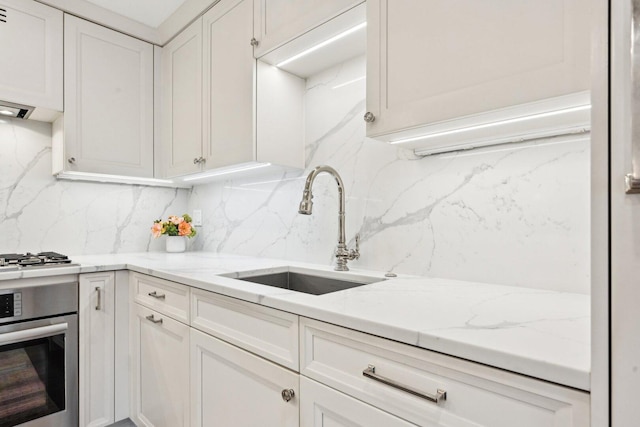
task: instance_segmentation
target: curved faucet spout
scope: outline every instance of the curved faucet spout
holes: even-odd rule
[[[322,173],[327,173],[333,176],[338,186],[339,197],[338,216],[339,222],[338,245],[336,249],[336,255],[337,261],[335,269],[339,271],[348,271],[347,262],[349,260],[359,258],[358,244],[355,250],[349,251],[346,246],[345,229],[345,195],[343,182],[337,171],[332,167],[325,165],[318,166],[309,173],[306,180],[302,199],[300,203],[298,213],[311,216],[313,204],[312,200],[313,196],[312,191],[313,184],[317,176]],[[356,241],[359,241],[358,236],[356,236]]]

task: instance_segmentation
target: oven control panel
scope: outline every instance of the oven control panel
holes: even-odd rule
[[[22,315],[22,292],[15,292],[17,293],[4,294],[0,295],[0,318],[14,317]]]

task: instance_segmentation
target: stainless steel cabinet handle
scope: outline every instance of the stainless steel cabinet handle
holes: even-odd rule
[[[72,157],[68,159],[68,163],[73,164],[75,164],[76,160],[74,157]]]
[[[250,42],[250,45],[254,47],[257,47],[259,45],[259,41],[257,39],[253,38],[252,38]]]
[[[282,399],[286,402],[288,402],[294,398],[295,394],[294,390],[292,389],[283,389],[281,393]]]
[[[437,404],[446,399],[447,394],[445,390],[438,389],[435,395],[427,394],[407,386],[399,384],[393,380],[379,375],[375,373],[375,365],[368,365],[368,368],[362,372],[365,377],[370,378],[374,380],[398,389],[424,399],[433,402]]]
[[[99,287],[95,287],[95,291],[97,292],[97,300],[95,308],[95,310],[100,310],[101,308],[101,288]]]
[[[199,162],[199,158],[194,158],[193,162],[194,164],[198,164]]]
[[[156,324],[162,324],[163,322],[163,318],[155,319],[153,313],[152,315],[146,316],[146,319]]]
[[[157,291],[154,291],[147,294],[152,297],[158,299],[162,299],[163,301],[166,297],[166,295],[164,294],[158,294]]]
[[[370,112],[366,112],[363,118],[364,118],[364,121],[368,123],[371,123],[375,121],[375,116],[374,114]]]

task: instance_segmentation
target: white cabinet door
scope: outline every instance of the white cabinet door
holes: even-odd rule
[[[138,426],[155,427],[188,427],[189,420],[189,326],[134,303],[132,308],[130,344],[132,361],[131,370],[131,418]]]
[[[208,169],[248,162],[255,160],[254,96],[256,62],[250,42],[253,35],[253,7],[252,0],[223,0],[203,16],[204,68],[204,102],[203,106],[204,126],[203,155],[205,159],[204,167]]]
[[[258,42],[254,52],[256,58],[318,26],[354,6],[362,2],[362,0],[309,0],[296,2],[289,0],[254,0],[255,16],[255,37]]]
[[[299,399],[298,374],[281,367],[224,342],[195,330],[191,328],[191,421],[193,426],[204,427],[220,426],[251,427],[260,426],[295,427],[299,426]],[[292,399],[285,401],[282,394],[284,390],[293,390]]]
[[[65,94],[66,106],[64,122],[65,170],[142,177],[153,177],[153,45],[106,28],[65,14]]]
[[[367,136],[379,136],[410,128],[587,90],[590,86],[590,7],[582,0],[555,0],[507,2],[496,0],[481,1],[465,0],[454,2],[446,0],[368,0],[367,5],[367,110],[375,115],[375,121],[367,124]]]
[[[376,408],[305,377],[300,376],[300,427],[410,427],[415,425]]]
[[[114,424],[114,346],[115,326],[114,305],[115,285],[113,272],[80,274],[79,285],[79,426],[84,427],[100,427]]]
[[[61,11],[34,1],[16,0],[0,0],[0,99],[7,101],[59,111],[63,111],[63,15]]]
[[[200,171],[200,165],[198,161],[202,156],[202,19],[200,18],[184,30],[163,48],[161,61],[162,97],[161,103],[163,159],[166,178]]]

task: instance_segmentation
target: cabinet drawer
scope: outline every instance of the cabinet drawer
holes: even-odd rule
[[[192,289],[191,296],[192,303],[191,310],[191,326],[293,370],[298,371],[299,366],[298,355],[298,316],[285,312],[261,306],[209,292],[196,289]]]
[[[301,318],[301,353],[300,370],[302,374],[379,408],[419,425],[476,426],[570,426],[581,427],[589,425],[589,394],[482,365],[308,319]],[[446,398],[436,403],[395,386],[403,386],[425,395],[436,395],[438,390],[446,391]],[[370,365],[375,366],[375,374],[394,384],[392,385],[362,375]]]
[[[130,281],[132,296],[135,302],[155,310],[163,314],[187,324],[189,320],[189,287],[181,284],[136,273],[130,273]]]
[[[411,427],[415,425],[374,407],[302,376],[300,380],[300,393],[302,397],[300,405],[300,425],[306,427]]]

